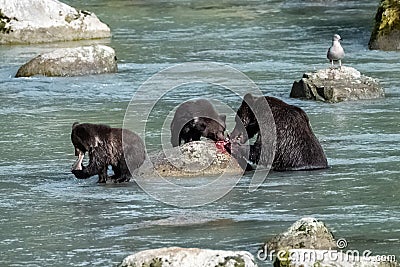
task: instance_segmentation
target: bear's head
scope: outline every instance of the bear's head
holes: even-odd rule
[[[255,97],[249,93],[245,95],[241,105],[238,110],[235,118],[236,124],[234,129],[230,135],[230,139],[235,141],[236,140],[243,144],[249,139],[253,137],[260,131],[258,122],[254,113],[255,108],[259,101],[258,100],[265,97]]]
[[[218,119],[203,117],[195,117],[193,121],[193,125],[201,132],[202,132],[202,136],[203,136],[210,139],[214,141],[221,141],[225,140],[226,120],[226,115],[218,115]]]
[[[90,145],[88,141],[91,139],[89,134],[85,128],[78,122],[74,122],[72,126],[71,139],[73,146],[74,144],[75,152],[75,156],[79,156],[81,153],[85,154],[89,149]]]
[[[97,125],[86,123],[82,123],[76,122],[72,124],[71,140],[75,148],[75,155],[78,156],[83,153],[84,154],[92,148],[96,147],[102,144],[104,142],[99,138],[98,133],[108,131],[111,127],[104,125]]]

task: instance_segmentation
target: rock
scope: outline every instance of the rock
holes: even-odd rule
[[[346,240],[342,239],[335,241],[333,235],[327,228],[324,223],[314,218],[303,218],[296,222],[285,232],[274,237],[269,241],[265,243],[262,249],[260,249],[257,256],[259,260],[274,260],[274,266],[287,267],[313,267],[317,266],[322,267],[394,267],[398,266],[395,255],[379,256],[373,255],[371,251],[367,250],[363,251],[353,250],[344,251],[347,245]]]
[[[363,75],[355,69],[350,67],[343,66],[339,69],[333,69],[329,68],[316,71],[312,73],[305,73],[300,81],[295,81],[293,84],[290,97],[297,98],[303,98],[329,102],[337,102],[364,99],[372,99],[384,97],[384,91],[376,79]]]
[[[397,0],[381,0],[380,4],[377,11],[375,18],[375,25],[370,37],[369,46],[370,49],[391,50],[400,50],[400,2]]]
[[[269,241],[265,245],[269,252],[273,250],[276,252],[283,250],[284,251],[291,249],[322,249],[326,250],[333,249],[337,247],[336,242],[331,232],[327,228],[323,222],[321,222],[314,218],[302,218],[293,224],[287,231],[276,236]]]
[[[27,77],[35,75],[54,76],[71,76],[95,74],[113,72],[117,72],[117,63],[114,49],[103,45],[94,45],[92,46],[86,46],[74,48],[70,48],[58,49],[51,52],[40,55],[34,58],[19,68],[15,77]]]
[[[99,20],[95,14],[87,11],[78,10],[56,0],[0,0],[0,44],[14,44],[37,43],[60,41],[67,41],[87,39],[106,38],[111,36],[110,28]]]
[[[148,267],[152,266],[157,267],[180,267],[184,266],[197,267],[213,267],[217,266],[236,267],[253,267],[257,266],[252,255],[248,252],[244,251],[233,251],[215,250],[192,248],[169,247],[167,248],[163,248],[147,250],[136,253],[125,258],[119,267]]]
[[[235,159],[226,151],[217,148],[214,142],[208,141],[194,141],[185,144],[179,147],[173,147],[150,155],[149,159],[138,169],[137,175],[144,177],[155,177],[157,172],[164,177],[182,177],[205,176],[212,176],[219,175],[223,173],[237,174],[241,174],[244,172]]]
[[[323,250],[301,249],[292,249],[283,254],[282,254],[279,260],[279,265],[274,266],[289,267],[313,267],[317,266],[322,267],[388,267],[394,267],[398,266],[394,255],[386,256],[382,259],[377,256],[367,255],[369,256],[363,256],[364,252],[360,252],[353,250],[344,252],[335,250]],[[370,251],[366,251],[368,255]]]

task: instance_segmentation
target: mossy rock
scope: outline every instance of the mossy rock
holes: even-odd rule
[[[381,0],[380,4],[377,11],[375,18],[375,25],[370,38],[369,45],[369,49],[392,50],[400,50],[400,1],[396,0]]]
[[[283,233],[277,235],[267,242],[265,243],[264,248],[268,248],[268,251],[286,251],[292,249],[323,249],[325,250],[336,249],[336,242],[331,231],[328,229],[324,223],[314,218],[309,217],[303,218],[297,221]]]

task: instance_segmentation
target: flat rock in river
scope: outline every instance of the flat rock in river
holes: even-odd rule
[[[94,45],[92,46],[85,46],[74,48],[69,48],[57,49],[51,52],[39,55],[20,67],[15,77],[27,77],[36,75],[53,76],[72,76],[117,72],[117,64],[115,52],[111,47],[100,45]]]
[[[311,73],[305,73],[300,81],[295,81],[293,84],[290,97],[297,98],[303,98],[317,100],[327,102],[337,102],[364,99],[372,99],[384,97],[384,90],[376,79],[363,75],[357,70],[350,67],[342,66],[341,68],[335,69],[330,68],[324,69]]]

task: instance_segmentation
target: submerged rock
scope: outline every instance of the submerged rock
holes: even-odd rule
[[[397,0],[381,0],[380,4],[377,11],[375,18],[375,25],[370,37],[369,46],[370,49],[391,50],[400,50],[400,2]]]
[[[192,248],[169,247],[167,248],[163,248],[147,250],[136,253],[125,258],[119,267],[155,266],[160,267],[180,267],[184,266],[197,267],[212,267],[216,266],[227,267],[234,267],[238,266],[243,267],[256,267],[257,265],[254,260],[254,258],[249,252],[243,251],[233,251],[215,250]]]
[[[144,177],[152,177],[156,176],[156,172],[164,177],[182,177],[205,176],[210,176],[219,175],[224,173],[235,174],[241,174],[244,172],[237,162],[226,150],[217,148],[215,142],[205,141],[193,141],[178,147],[169,148],[157,153],[152,154],[147,161],[138,170],[137,175]]]
[[[60,41],[68,41],[111,37],[110,28],[99,20],[94,13],[86,11],[78,10],[56,0],[0,0],[0,44],[14,44],[37,43]]]
[[[376,79],[363,75],[355,69],[350,67],[342,66],[341,68],[337,69],[328,68],[311,73],[305,73],[300,81],[295,81],[293,84],[290,97],[297,98],[303,98],[329,102],[337,102],[364,99],[372,99],[384,97],[384,91]]]
[[[117,63],[114,49],[103,45],[95,45],[91,46],[86,46],[74,48],[70,48],[58,49],[51,52],[40,55],[34,58],[19,68],[16,77],[27,77],[35,75],[54,76],[73,76],[95,74],[113,72],[117,72]]]

